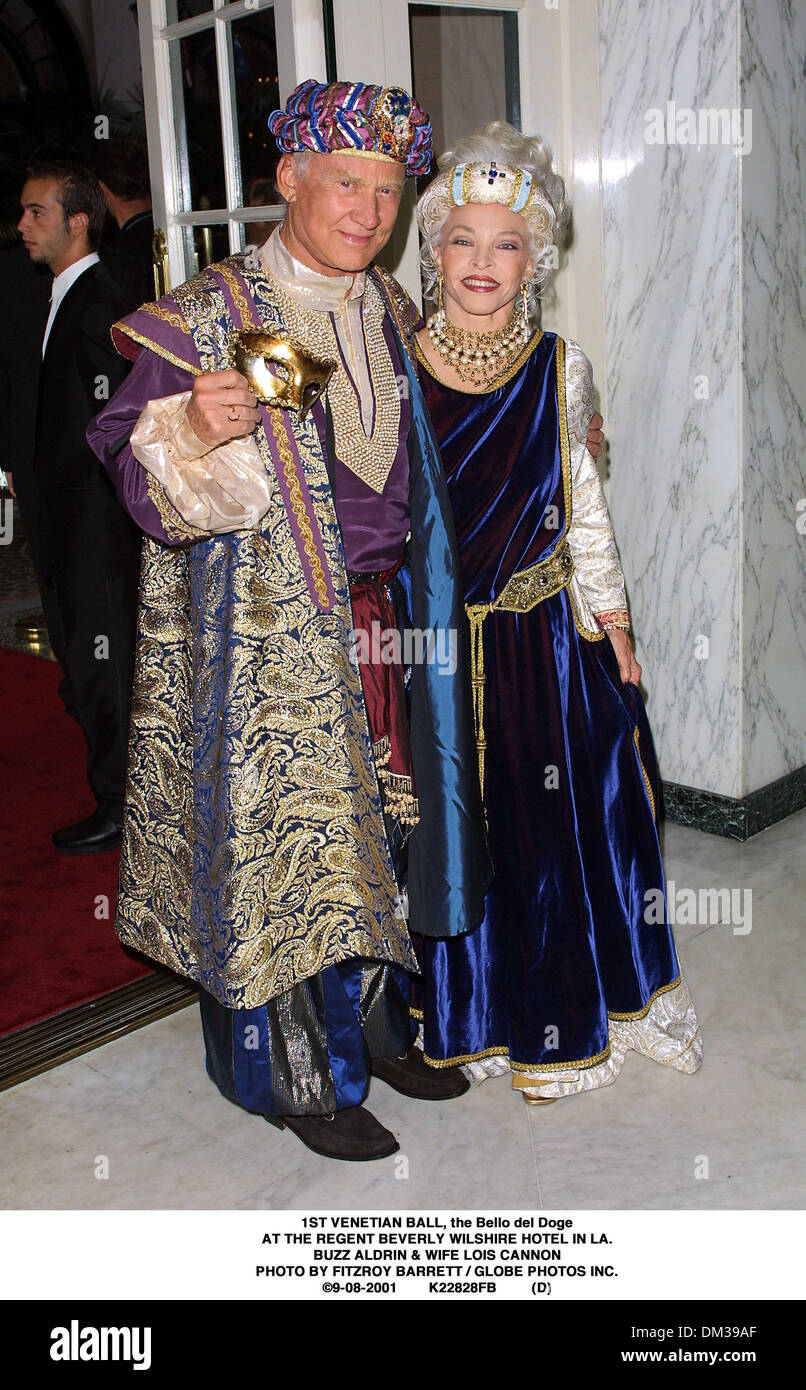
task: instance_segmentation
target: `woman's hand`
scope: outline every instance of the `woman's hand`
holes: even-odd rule
[[[607,629],[606,634],[614,649],[618,662],[619,670],[623,683],[631,682],[637,685],[641,679],[642,668],[636,661],[629,633],[622,629]]]
[[[604,435],[602,431],[603,419],[599,412],[595,412],[592,417],[589,426],[586,445],[588,451],[594,459],[598,458],[602,451],[604,440]]]

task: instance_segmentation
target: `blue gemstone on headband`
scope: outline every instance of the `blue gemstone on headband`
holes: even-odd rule
[[[498,171],[496,161],[491,161],[489,169],[483,168],[481,171],[482,176],[487,176],[489,173],[488,184],[492,186],[497,177],[506,177],[506,171]]]

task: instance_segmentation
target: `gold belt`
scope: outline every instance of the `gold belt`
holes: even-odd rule
[[[471,672],[475,726],[479,765],[479,774],[482,797],[484,793],[484,761],[486,746],[484,735],[484,696],[485,676],[482,629],[484,619],[492,610],[499,610],[524,613],[529,611],[541,601],[558,593],[569,583],[573,573],[573,559],[567,541],[561,540],[551,556],[525,570],[515,573],[495,600],[486,604],[466,605],[471,637]]]

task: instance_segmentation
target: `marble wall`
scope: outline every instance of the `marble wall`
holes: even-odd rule
[[[806,59],[806,5],[792,0],[742,0],[741,59],[742,104],[753,112],[753,149],[742,162],[743,434],[743,691],[744,695],[743,770],[748,789],[767,783],[771,776],[806,764],[806,629],[804,595],[805,535],[797,532],[797,502],[806,496],[806,296],[803,285],[806,254],[804,215],[806,201],[806,105],[802,84]]]
[[[806,762],[806,721],[803,716],[806,636],[799,592],[804,540],[796,533],[794,499],[803,494],[803,384],[796,340],[804,325],[795,265],[802,245],[802,125],[795,77],[803,61],[803,33],[793,37],[789,0],[676,0],[598,0],[599,28],[607,428],[611,446],[609,496],[628,580],[638,646],[664,779],[737,798]],[[733,120],[704,117],[706,111],[735,113]]]

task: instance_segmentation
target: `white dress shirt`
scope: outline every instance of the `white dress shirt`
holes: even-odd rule
[[[65,295],[82,274],[93,265],[99,262],[98,253],[92,252],[69,266],[54,278],[51,297],[51,305],[42,343],[42,357],[44,358],[46,348],[50,333],[56,314]]]

